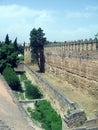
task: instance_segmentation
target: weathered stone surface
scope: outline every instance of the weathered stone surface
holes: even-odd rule
[[[24,52],[24,61],[29,64],[31,63],[31,49],[29,45],[27,45],[26,47],[25,45]]]

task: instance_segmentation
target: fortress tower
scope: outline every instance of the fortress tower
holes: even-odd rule
[[[31,56],[31,51],[30,44],[25,44],[24,47],[24,59],[25,63],[30,64],[32,59]]]

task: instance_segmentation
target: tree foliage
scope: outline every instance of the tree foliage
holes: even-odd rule
[[[11,40],[9,40],[9,37],[7,33],[5,40],[5,42],[1,42],[0,45],[0,70],[1,74],[2,72],[6,66],[16,67],[17,65],[18,59],[17,55],[18,57],[18,54],[21,54],[19,53],[23,54],[24,48],[22,45],[17,44],[17,37],[14,42],[15,43],[11,43]]]
[[[18,54],[24,54],[24,46],[20,44],[18,44]]]
[[[1,73],[6,66],[16,67],[17,65],[18,57],[17,59],[18,52],[14,50],[16,49],[14,48],[13,44],[2,44],[0,47],[0,71]]]
[[[21,89],[21,87],[19,79],[14,70],[10,67],[6,67],[3,72],[3,75],[5,79],[11,88],[13,90],[20,91]]]
[[[96,41],[98,42],[98,32],[95,36]]]
[[[7,34],[5,38],[5,44],[9,45],[11,42],[11,40],[9,40],[9,35]]]
[[[46,34],[42,32],[44,31],[40,28],[37,29],[33,28],[30,33],[30,45],[32,49],[32,57],[33,59],[32,60],[37,62],[38,66],[39,66],[40,72],[45,72],[45,64],[44,49],[44,45],[47,44],[47,41],[45,37],[44,38],[45,35]]]
[[[24,46],[20,44],[18,44],[17,39],[17,37],[16,37],[13,43],[15,50],[16,52],[17,50],[18,54],[24,54]]]
[[[18,46],[17,41],[17,37],[16,37],[13,43],[14,45],[15,50],[18,51]]]

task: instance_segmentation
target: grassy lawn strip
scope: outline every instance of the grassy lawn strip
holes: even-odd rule
[[[43,97],[43,96],[36,85],[32,84],[31,81],[30,82],[29,80],[24,82],[25,84],[26,92],[25,90],[25,95],[27,99],[39,99]]]
[[[42,128],[44,128],[46,130],[62,130],[62,123],[60,115],[59,116],[51,106],[49,102],[45,100],[41,101],[40,101],[35,104],[36,106],[35,112],[33,109],[29,108],[27,108],[28,112],[30,113],[31,119],[34,119],[38,121],[42,124]]]

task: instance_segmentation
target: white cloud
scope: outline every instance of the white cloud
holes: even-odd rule
[[[82,12],[78,11],[65,11],[65,17],[69,19],[73,18],[71,19],[76,18],[89,18],[91,15],[92,17],[92,13],[85,11],[80,11]]]
[[[89,11],[98,11],[98,6],[94,6],[90,5],[86,7],[86,10]]]
[[[94,7],[92,7],[88,6],[88,10],[87,9],[86,9],[79,11],[68,11],[68,10],[64,12],[60,11],[54,12],[56,11],[44,10],[35,10],[35,9],[24,6],[14,5],[9,5],[5,6],[0,6],[0,40],[4,40],[5,37],[8,32],[10,39],[14,40],[16,36],[18,37],[18,41],[21,42],[25,42],[23,41],[29,42],[29,34],[31,30],[35,27],[36,28],[41,27],[45,32],[46,36],[48,40],[57,41],[73,40],[78,39],[87,38],[92,36],[96,34],[98,29],[98,25],[96,24],[98,20],[97,21],[97,17],[94,16],[97,14],[95,12],[89,11],[90,8],[94,9]],[[96,20],[94,19],[96,18]],[[83,23],[81,22],[85,22]],[[97,7],[96,8],[97,10]],[[90,18],[92,19],[89,19]],[[86,22],[86,25],[85,23]],[[94,26],[93,24],[94,23]]]
[[[0,6],[0,9],[1,17],[16,18],[28,18],[39,17],[44,19],[48,17],[46,16],[49,16],[49,18],[52,18],[48,15],[52,15],[49,13],[52,13],[45,10],[35,10],[24,6],[12,5],[7,6],[9,5],[6,6]],[[3,14],[2,12],[3,10]]]
[[[66,11],[65,9],[65,17],[67,18],[71,18],[69,19],[74,18],[90,18],[94,16],[98,16],[98,12],[97,14],[98,9],[98,5],[95,6],[89,5],[85,8],[84,8],[81,10],[73,11],[75,10],[72,11],[68,10]]]
[[[35,10],[31,8],[26,7],[17,5],[8,5],[6,6],[0,6],[0,32],[2,33],[0,33],[0,37],[2,37],[1,35],[5,35],[4,36],[8,33],[14,36],[11,37],[16,37],[16,35],[21,42],[24,38],[24,40],[26,39],[27,41],[27,36],[29,41],[29,34],[32,28],[37,27],[43,26],[41,27],[47,26],[47,25],[52,23],[54,19],[53,18],[53,13],[52,11],[40,10]],[[4,40],[4,39],[5,38],[1,39]],[[22,37],[23,39],[20,38]]]
[[[69,28],[69,29],[56,30],[55,29],[52,33],[56,35],[52,35],[51,33],[52,32],[47,32],[50,34],[48,34],[53,40],[51,41],[65,41],[74,40],[78,40],[85,39],[94,38],[95,34],[97,34],[98,33],[97,29],[98,31],[98,24],[94,25],[90,25],[86,27],[77,27],[74,29]]]

